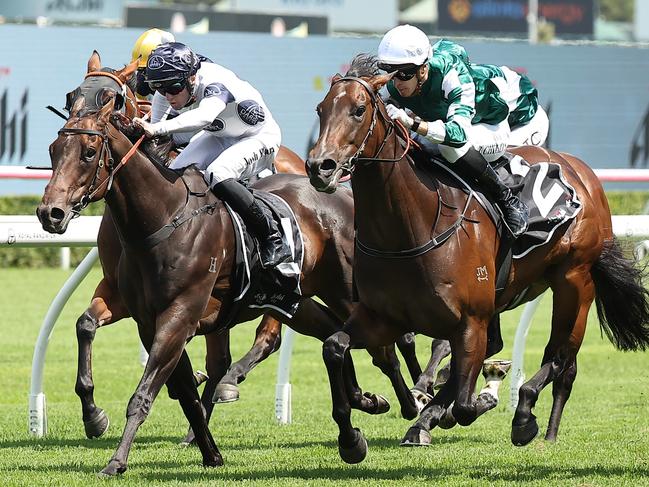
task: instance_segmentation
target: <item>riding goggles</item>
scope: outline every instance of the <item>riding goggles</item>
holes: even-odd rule
[[[416,75],[419,66],[412,66],[406,67],[400,66],[396,66],[385,64],[379,64],[379,68],[389,73],[397,71],[394,76],[398,79],[403,81],[407,81],[411,79]]]
[[[163,96],[167,94],[176,95],[182,91],[186,86],[185,80],[180,81],[152,82],[148,83],[151,88],[152,89],[158,92]]]

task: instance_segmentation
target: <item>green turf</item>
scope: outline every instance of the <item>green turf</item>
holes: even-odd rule
[[[297,337],[292,365],[293,424],[279,427],[273,418],[277,355],[260,365],[242,386],[240,402],[217,407],[210,426],[227,465],[220,469],[201,468],[199,450],[177,446],[187,426],[178,404],[162,392],[137,437],[129,459],[129,469],[119,481],[120,485],[225,485],[239,483],[274,485],[323,485],[353,482],[358,485],[411,485],[418,481],[442,485],[621,486],[649,485],[649,428],[647,354],[618,352],[602,338],[593,316],[579,359],[579,373],[555,445],[538,439],[525,448],[514,448],[509,439],[512,413],[507,408],[509,380],[501,388],[501,405],[470,427],[433,431],[432,447],[415,449],[399,448],[398,442],[411,423],[399,417],[395,396],[386,380],[361,351],[354,351],[360,382],[365,389],[385,394],[394,408],[383,416],[367,416],[354,411],[353,422],[364,431],[370,445],[367,459],[358,466],[345,465],[339,458],[336,444],[337,430],[330,415],[331,401],[319,343],[311,338]],[[105,485],[95,475],[109,461],[124,425],[125,407],[143,371],[138,362],[138,340],[132,320],[98,331],[94,351],[95,398],[112,420],[106,437],[90,441],[84,436],[79,403],[74,391],[76,367],[75,319],[85,308],[100,274],[96,268],[67,305],[51,337],[45,369],[45,390],[48,402],[49,434],[45,439],[32,439],[27,432],[27,403],[33,346],[47,306],[70,273],[59,270],[0,269],[0,386],[0,486],[60,485],[71,486]],[[528,376],[536,371],[548,333],[550,299],[546,296],[529,334],[525,365]],[[241,356],[252,342],[254,327],[248,323],[233,330],[233,357]],[[502,358],[509,356],[520,309],[503,315],[503,332],[507,343]],[[550,387],[543,392],[535,410],[542,430],[547,423],[551,398]],[[205,345],[199,337],[188,346],[195,368],[201,368]],[[425,364],[430,339],[418,339],[419,358]]]

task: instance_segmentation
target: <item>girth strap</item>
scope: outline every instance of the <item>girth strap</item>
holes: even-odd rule
[[[176,229],[189,220],[203,213],[212,214],[217,205],[218,204],[209,204],[211,205],[206,205],[194,210],[188,214],[180,214],[173,218],[171,222],[165,225],[155,232],[147,237],[138,244],[139,247],[146,248],[151,248],[170,237]]]

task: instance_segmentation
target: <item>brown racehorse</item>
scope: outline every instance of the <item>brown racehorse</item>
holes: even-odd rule
[[[347,77],[335,76],[329,91],[317,108],[320,119],[320,136],[308,157],[307,168],[312,184],[322,192],[336,191],[336,182],[344,173],[352,173],[357,233],[354,273],[359,300],[343,329],[325,341],[324,356],[330,378],[333,401],[333,416],[339,427],[339,449],[344,460],[351,463],[363,460],[368,446],[362,433],[351,425],[349,403],[339,378],[342,362],[351,347],[381,346],[408,330],[451,341],[451,376],[405,436],[402,445],[430,444],[430,429],[435,427],[453,400],[452,412],[459,424],[468,426],[491,403],[490,396],[474,396],[476,380],[485,357],[488,322],[522,293],[527,302],[549,288],[553,291],[552,329],[539,371],[520,389],[518,406],[513,419],[511,439],[516,446],[528,444],[539,431],[532,409],[543,387],[553,383],[553,403],[546,439],[555,440],[564,405],[568,399],[577,373],[576,357],[584,335],[589,307],[595,299],[602,329],[613,343],[622,350],[645,349],[649,344],[649,295],[642,283],[643,273],[625,258],[613,234],[609,208],[601,183],[587,164],[571,155],[526,146],[514,151],[530,163],[549,162],[560,165],[564,177],[574,187],[583,207],[579,213],[557,230],[549,242],[514,261],[504,292],[495,296],[496,257],[500,242],[499,232],[482,206],[473,199],[462,213],[468,197],[463,187],[444,169],[422,170],[407,152],[408,131],[391,121],[377,92],[392,76],[378,74],[374,58],[366,55],[355,58]],[[476,279],[477,268],[485,268],[489,279]]]
[[[78,367],[75,391],[80,398],[85,432],[88,438],[96,438],[104,434],[109,425],[109,420],[104,410],[96,405],[94,399],[94,384],[92,376],[92,345],[97,329],[117,322],[130,314],[118,290],[117,271],[122,248],[108,208],[102,220],[98,236],[98,250],[103,276],[95,290],[90,305],[78,319],[76,325],[78,345]],[[214,404],[212,398],[221,402],[229,402],[239,399],[238,385],[254,367],[279,348],[281,341],[281,322],[269,314],[265,314],[257,328],[253,346],[240,360],[232,364],[229,343],[229,330],[205,335],[206,345],[206,369],[208,377],[201,395],[201,400],[209,423]],[[280,173],[306,175],[304,161],[294,152],[282,145],[275,159],[276,170]],[[405,334],[397,342],[414,382],[421,373],[416,357],[412,334]],[[140,104],[127,82],[124,104],[126,117],[131,118],[135,115]],[[99,55],[95,54],[88,73],[105,73],[99,76],[110,77],[114,70],[100,67]],[[205,315],[212,315],[221,304],[217,299],[211,299]],[[79,88],[67,96],[67,105],[69,109],[81,94]],[[191,429],[184,442],[191,442],[194,438]],[[85,94],[90,98],[97,97],[95,92]],[[119,86],[123,82],[119,79],[114,79]]]
[[[194,381],[192,367],[183,346],[194,336],[215,331],[220,310],[231,309],[234,296],[230,290],[234,260],[234,229],[225,206],[208,191],[201,174],[193,167],[178,173],[150,160],[117,128],[126,117],[115,111],[116,90],[108,91],[92,98],[101,100],[98,106],[88,108],[84,96],[74,103],[69,118],[50,148],[53,174],[36,213],[45,230],[54,233],[64,233],[71,218],[90,202],[105,198],[123,249],[118,265],[117,289],[129,313],[137,321],[139,334],[149,356],[142,378],[128,405],[126,426],[120,444],[102,474],[113,475],[126,471],[128,455],[138,427],[146,418],[153,402],[164,383],[168,386],[170,396],[178,399],[194,433],[206,467],[222,465],[223,461],[209,430]],[[275,175],[259,182],[258,189],[274,192],[288,202],[301,225],[305,250],[300,286],[303,296],[292,318],[280,318],[298,332],[324,339],[338,329],[352,310],[351,255],[353,251],[353,227],[345,223],[352,220],[353,202],[350,191],[344,190],[335,195],[325,195],[314,190],[306,178],[293,175]],[[403,415],[414,417],[418,409],[401,376],[393,346],[372,349],[374,362],[390,379],[400,400]],[[343,379],[356,407],[368,412],[378,412],[376,395],[361,392],[355,380],[352,361],[346,361]],[[262,314],[260,310],[246,309],[237,314],[235,322],[247,321]],[[136,68],[136,62],[112,74],[124,83]],[[92,55],[87,69],[92,77],[100,67],[98,56]],[[220,303],[208,319],[200,319],[208,315],[211,298]],[[147,239],[167,229],[167,236],[152,243]],[[171,225],[175,217],[185,222],[180,225]],[[312,299],[317,294],[327,307]],[[281,316],[270,311],[277,320]]]

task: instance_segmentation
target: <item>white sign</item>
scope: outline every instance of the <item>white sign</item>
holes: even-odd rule
[[[231,4],[235,10],[245,12],[255,12],[300,15],[320,15],[329,17],[330,31],[355,31],[383,33],[398,24],[398,0],[233,0]]]

